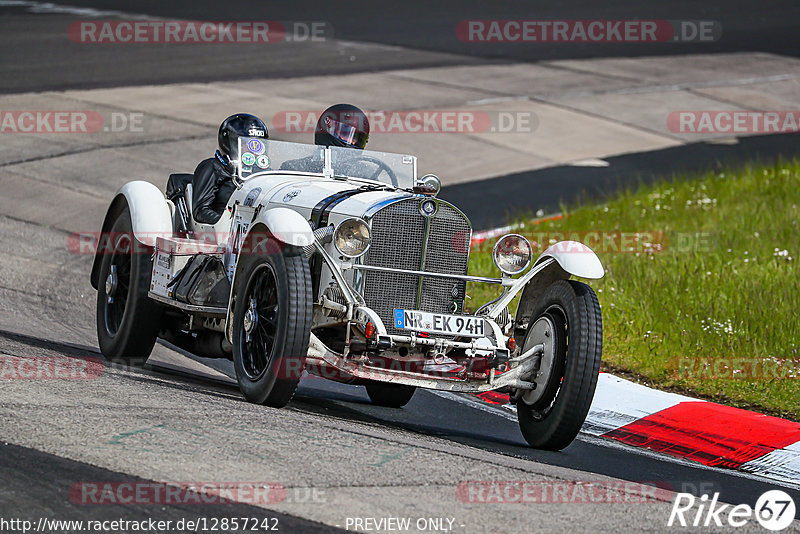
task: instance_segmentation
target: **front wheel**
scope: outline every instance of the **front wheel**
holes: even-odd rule
[[[587,415],[594,395],[600,368],[602,349],[602,323],[600,307],[596,295],[588,285],[575,281],[560,280],[548,287],[534,308],[523,346],[523,352],[540,343],[545,347],[537,370],[523,380],[536,383],[535,390],[518,390],[516,394],[518,419],[523,436],[532,447],[551,450],[561,450],[571,443],[579,432]]]
[[[293,247],[283,247],[269,237],[257,238],[255,250],[260,251],[241,258],[241,270],[236,274],[242,278],[237,282],[233,320],[233,359],[239,387],[246,399],[251,402],[280,408],[288,404],[295,392],[303,370],[308,350],[312,317],[312,286],[309,266],[300,250]]]
[[[120,363],[142,365],[147,359],[154,347],[159,329],[162,312],[161,307],[147,296],[150,287],[152,264],[152,250],[136,240],[133,233],[130,211],[127,207],[119,213],[110,230],[101,242],[106,244],[101,251],[100,280],[97,297],[97,330],[99,346],[103,355],[109,360]]]

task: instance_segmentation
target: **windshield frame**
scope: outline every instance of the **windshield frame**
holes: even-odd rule
[[[340,147],[324,147],[316,145],[258,138],[246,137],[238,137],[238,150],[239,158],[233,161],[236,182],[243,183],[254,177],[273,174],[308,175],[338,180],[352,180],[360,183],[378,185],[401,190],[409,190],[413,188],[417,180],[417,157],[412,155],[365,150]],[[246,148],[252,139],[256,139],[265,145],[263,153],[267,155],[270,145],[285,146],[308,147],[308,155],[321,154],[323,166],[320,173],[312,170],[265,169],[247,173],[241,155],[247,152]],[[383,179],[373,179],[366,177],[343,173],[341,164],[334,168],[333,163],[336,155],[353,156],[356,150],[362,155],[379,161],[392,170],[397,179],[397,184],[392,183],[390,175],[384,171],[378,175],[386,177]],[[248,167],[255,170],[254,164]],[[400,170],[406,171],[400,175]]]

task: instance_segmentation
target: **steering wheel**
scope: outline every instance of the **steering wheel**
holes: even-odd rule
[[[399,187],[399,182],[395,173],[387,164],[379,159],[372,156],[361,155],[354,157],[354,160],[366,161],[374,164],[379,168],[367,179],[376,181],[382,172],[386,172],[390,179],[394,187]]]

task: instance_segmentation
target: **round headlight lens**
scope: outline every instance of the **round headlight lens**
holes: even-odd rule
[[[364,220],[356,218],[350,218],[341,222],[336,229],[334,235],[334,244],[339,253],[349,258],[355,258],[361,256],[368,250],[370,243],[370,229],[368,225]]]
[[[517,274],[523,271],[529,266],[532,256],[532,248],[528,240],[523,236],[516,234],[508,234],[499,239],[493,250],[493,259],[497,267],[503,272],[510,275]]]

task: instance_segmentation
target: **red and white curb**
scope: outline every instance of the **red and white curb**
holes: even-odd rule
[[[696,462],[708,466],[738,470],[793,484],[800,484],[800,423],[649,388],[606,373],[601,373],[594,398],[582,432],[589,435],[615,440],[629,445]],[[491,392],[476,395],[485,402],[515,411],[515,406],[508,404],[508,395]]]
[[[800,423],[649,388],[606,373],[601,373],[592,405],[581,433],[617,441],[633,446],[700,463],[707,466],[733,469],[800,485]],[[476,246],[483,242],[523,228],[525,224],[517,224],[478,232],[472,235],[472,245]],[[492,392],[475,395],[485,402],[516,412],[516,407],[508,403],[508,395]],[[530,225],[562,218],[561,214],[530,221]]]
[[[537,225],[545,221],[558,220],[564,217],[561,213],[552,215],[531,220],[526,223],[517,223],[510,225],[482,231],[474,232],[471,239],[471,246],[476,246],[488,240],[503,236],[503,235],[517,231],[526,227],[526,224],[533,225]]]

